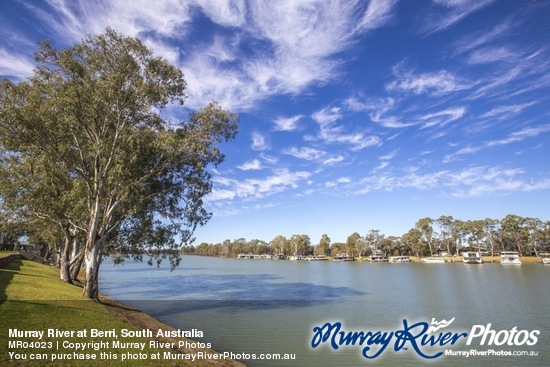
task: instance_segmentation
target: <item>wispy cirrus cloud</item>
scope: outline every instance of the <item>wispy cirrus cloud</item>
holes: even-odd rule
[[[446,125],[451,122],[455,121],[463,117],[467,110],[466,106],[461,106],[457,107],[454,107],[431,113],[420,116],[419,118],[423,123],[422,128],[427,128],[435,126],[441,127]]]
[[[515,192],[529,192],[539,190],[545,190],[550,188],[550,179],[546,178],[535,180],[525,178],[525,170],[516,168],[507,168],[500,166],[489,167],[485,166],[475,166],[456,171],[446,170],[427,172],[421,172],[417,169],[411,169],[399,175],[386,172],[368,176],[345,188],[351,193],[358,195],[379,191],[384,191],[388,192],[405,189],[412,189],[421,191],[437,189],[443,195],[459,198],[492,196],[497,195],[506,195]]]
[[[312,161],[316,161],[326,156],[327,154],[326,152],[315,148],[307,147],[303,147],[299,148],[295,147],[290,147],[292,148],[285,149],[281,152],[284,154],[290,155],[295,157],[301,159]]]
[[[404,70],[401,64],[397,64],[393,69],[396,80],[386,84],[385,89],[390,92],[401,92],[419,94],[428,94],[434,96],[440,96],[454,92],[465,90],[471,88],[471,84],[462,78],[447,70],[440,70],[436,72],[430,72],[417,74],[411,71]]]
[[[214,188],[211,193],[205,197],[205,201],[211,203],[211,202],[232,200],[253,200],[267,197],[289,190],[298,188],[299,184],[307,180],[312,174],[305,171],[299,171],[293,172],[286,168],[276,169],[269,175],[261,178],[253,178],[241,180],[219,176],[213,178],[214,184]]]
[[[424,19],[421,27],[421,31],[428,34],[444,30],[450,27],[470,14],[483,8],[491,4],[494,0],[433,0],[431,1],[439,6],[439,8]]]
[[[31,75],[35,65],[23,55],[19,54],[15,52],[11,52],[3,48],[0,48],[0,75],[17,79],[24,79],[30,75]]]
[[[291,0],[250,2],[242,0],[169,0],[153,2],[144,0],[129,1],[109,0],[94,2],[79,0],[68,2],[57,0],[47,0],[44,4],[24,3],[29,9],[57,39],[68,45],[80,40],[86,33],[101,33],[107,27],[112,27],[124,34],[140,38],[158,54],[181,67],[188,82],[188,105],[193,109],[215,99],[224,107],[235,111],[252,110],[261,101],[274,95],[297,94],[316,84],[325,83],[340,76],[344,62],[336,56],[354,45],[359,36],[384,26],[394,17],[396,0],[365,1],[355,0],[349,1],[339,0],[328,2],[320,0],[296,1]],[[221,27],[213,31],[210,39],[202,39],[183,50],[173,47],[175,43],[188,41],[195,17],[199,13]],[[243,50],[247,50],[247,56],[242,58]]]
[[[363,29],[368,30],[379,28],[384,25],[391,20],[394,14],[393,13],[394,8],[398,0],[375,0],[370,2],[359,24],[359,28]]]
[[[244,171],[255,170],[261,170],[262,168],[261,162],[257,159],[254,159],[254,160],[246,162],[241,165],[238,165],[237,168]]]
[[[481,115],[480,118],[507,118],[521,113],[525,109],[537,103],[536,101],[521,104],[503,105],[494,107],[489,111]]]
[[[365,132],[358,131],[354,132],[346,132],[343,126],[336,124],[337,121],[343,118],[340,107],[327,107],[313,113],[311,117],[319,126],[319,130],[318,137],[327,143],[336,144],[344,144],[351,145],[351,151],[358,151],[368,147],[380,145],[382,141],[378,135],[368,134]]]
[[[488,64],[496,62],[502,62],[513,63],[519,58],[519,53],[512,50],[508,47],[502,46],[499,47],[493,46],[476,50],[470,53],[470,54],[466,60],[467,63],[472,64]]]
[[[490,147],[502,145],[506,145],[512,143],[520,142],[528,138],[535,137],[542,134],[550,132],[550,125],[545,125],[541,126],[533,127],[528,127],[518,131],[510,133],[506,138],[498,140],[493,140],[486,143],[487,146]]]
[[[301,115],[294,115],[296,116],[286,117],[279,117],[274,120],[275,125],[274,129],[277,131],[294,131],[298,129],[298,121],[303,117],[305,116]]]

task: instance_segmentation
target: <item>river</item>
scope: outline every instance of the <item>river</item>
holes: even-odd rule
[[[457,366],[548,366],[550,362],[550,267],[539,264],[508,265],[494,264],[473,265],[457,264],[400,264],[353,262],[321,262],[230,259],[193,256],[184,256],[179,267],[174,271],[131,261],[115,266],[108,258],[102,265],[100,273],[100,292],[131,305],[174,327],[186,330],[193,328],[204,331],[204,338],[197,340],[211,342],[213,349],[241,354],[284,353],[297,355],[295,360],[242,360],[249,366],[417,366],[434,365]],[[367,344],[342,346],[336,350],[329,345],[331,339],[315,348],[311,347],[315,327],[341,322],[343,331],[395,332],[419,323],[454,319],[451,325],[433,333],[469,334],[493,330],[496,338],[489,346],[490,331],[482,346],[482,336],[473,338],[470,345],[466,345],[467,338],[463,335],[453,346],[449,342],[431,348],[419,344],[419,351],[428,356],[447,351],[474,351],[489,354],[484,356],[445,355],[429,360],[418,355],[411,340],[396,352],[396,333],[386,349],[373,359],[367,359],[361,355]],[[373,344],[366,354],[372,356],[383,344]],[[538,352],[536,356],[512,356],[503,354]],[[423,328],[421,324],[409,333],[416,334]],[[503,342],[510,335],[517,340],[509,342]]]

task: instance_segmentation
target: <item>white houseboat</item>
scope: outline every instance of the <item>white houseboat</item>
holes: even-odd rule
[[[550,265],[550,253],[540,253],[539,256],[539,260],[542,264],[546,265]]]
[[[298,261],[305,260],[305,257],[301,255],[297,254],[294,255],[289,258],[289,260],[294,261]]]
[[[410,258],[407,256],[391,256],[393,257],[389,257],[389,262],[392,263],[402,263],[411,262]]]
[[[518,254],[516,251],[502,251],[501,254],[501,264],[510,264],[521,265],[522,263]]]
[[[339,262],[354,261],[355,261],[355,258],[352,256],[345,254],[336,254],[338,255],[334,256],[333,261]]]
[[[441,257],[428,257],[426,258],[422,258],[422,262],[425,263],[444,263],[448,261],[445,258]]]
[[[483,262],[482,258],[480,253],[476,252],[464,252],[463,255],[463,263],[468,264],[482,264]]]
[[[377,255],[371,255],[370,257],[370,261],[373,262],[388,262],[388,258],[384,255],[380,254],[375,254]]]

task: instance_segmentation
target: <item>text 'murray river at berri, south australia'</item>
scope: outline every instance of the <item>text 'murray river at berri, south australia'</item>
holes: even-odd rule
[[[296,360],[287,361],[242,361],[249,366],[426,366],[546,366],[550,365],[550,267],[539,264],[508,265],[496,264],[471,265],[459,264],[400,264],[351,262],[347,263],[232,259],[184,256],[179,267],[170,273],[165,263],[160,269],[130,260],[115,267],[108,258],[101,267],[100,292],[135,307],[174,327],[187,330],[194,328],[205,332],[201,342],[210,342],[214,350],[238,353],[296,353]],[[363,344],[331,346],[331,335],[313,349],[314,327],[319,331],[328,322],[332,327],[341,322],[341,331],[372,332]],[[454,318],[452,325],[433,332],[436,346],[430,348],[429,339],[403,340],[399,351],[399,333],[417,323],[422,325],[410,330],[408,335],[420,334],[422,326]],[[412,345],[417,344],[420,352],[430,356],[447,351],[491,351],[497,355],[475,356],[444,355],[433,359],[424,359]],[[437,343],[437,336],[447,333],[455,334],[480,334],[467,345],[467,337],[463,336],[453,344],[447,339],[443,346]],[[366,347],[368,357],[383,347],[383,332],[393,337],[378,357],[369,359],[362,356]],[[508,352],[538,351],[538,356],[504,355]],[[324,334],[319,334],[317,342],[323,340]],[[483,331],[489,332],[483,342]]]

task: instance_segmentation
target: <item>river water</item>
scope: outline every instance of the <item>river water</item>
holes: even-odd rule
[[[179,268],[173,271],[130,261],[115,267],[108,258],[102,265],[100,276],[100,292],[141,309],[167,324],[185,330],[193,328],[204,331],[204,338],[196,340],[212,343],[212,348],[222,352],[257,354],[267,353],[296,354],[296,360],[275,361],[243,360],[248,366],[423,366],[428,365],[463,366],[550,366],[550,267],[539,264],[507,265],[495,264],[472,265],[458,264],[402,264],[351,262],[341,263],[326,261],[320,262],[230,259],[190,256],[184,256]],[[482,328],[495,331],[497,341],[488,346],[490,331],[483,346],[481,334],[466,345],[467,337],[460,337],[454,345],[429,347],[420,345],[421,338],[415,339],[420,351],[429,356],[448,350],[486,352],[487,356],[469,356],[445,355],[432,359],[424,359],[414,350],[412,341],[406,342],[401,350],[395,352],[395,335],[384,351],[375,359],[366,359],[362,353],[367,344],[342,346],[336,350],[329,345],[331,339],[315,348],[311,347],[315,327],[321,327],[326,323],[342,323],[342,331],[387,332],[403,330],[417,323],[454,319],[453,324],[432,334],[484,333]],[[537,356],[502,355],[509,352],[518,353],[538,352]],[[511,334],[519,345],[507,345],[506,336]],[[371,355],[381,348],[374,343],[366,354]],[[527,335],[537,329],[536,344]],[[422,328],[409,329],[411,334],[418,334]]]

